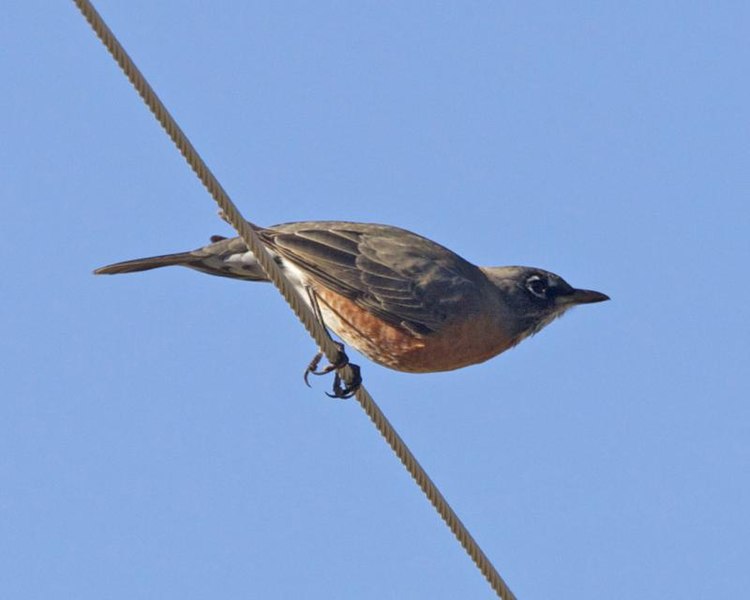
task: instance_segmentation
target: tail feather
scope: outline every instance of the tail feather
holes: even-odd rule
[[[105,274],[118,274],[145,271],[157,268],[169,266],[193,266],[189,263],[195,262],[195,256],[189,252],[177,253],[136,259],[120,262],[101,267],[94,270],[94,274],[98,275]]]
[[[117,274],[144,271],[169,266],[183,266],[212,275],[251,281],[268,281],[267,277],[241,238],[225,238],[221,236],[213,236],[210,244],[192,251],[148,257],[116,263],[95,269],[94,274]]]

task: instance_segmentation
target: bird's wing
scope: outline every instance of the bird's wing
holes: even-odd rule
[[[315,282],[351,300],[364,309],[394,326],[406,329],[417,335],[426,335],[437,331],[453,316],[477,310],[481,289],[486,278],[478,268],[449,250],[421,236],[392,226],[342,222],[308,222],[285,224],[259,230],[260,237],[280,255],[301,269]]]

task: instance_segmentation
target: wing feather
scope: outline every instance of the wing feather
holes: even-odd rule
[[[416,234],[392,226],[341,222],[308,222],[285,224],[260,230],[259,234],[274,250],[306,272],[313,281],[352,300],[363,308],[394,326],[403,328],[419,335],[427,335],[438,330],[456,314],[477,309],[485,276],[478,268],[444,247]]]

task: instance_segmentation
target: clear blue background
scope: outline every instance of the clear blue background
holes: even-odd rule
[[[745,2],[568,3],[428,2],[109,2],[97,6],[247,217],[261,224],[310,219],[349,219],[396,224],[425,234],[480,264],[528,264],[556,271],[574,284],[610,293],[611,303],[577,309],[513,351],[480,366],[445,374],[409,376],[362,362],[368,387],[520,599],[744,598],[750,585],[750,409],[748,405],[750,121],[750,10]],[[6,5],[0,27],[3,82],[0,111],[3,272],[0,287],[0,585],[3,598],[41,599],[388,598],[491,598],[493,593],[356,404],[326,399],[327,380],[304,388],[300,372],[316,349],[273,289],[175,269],[96,279],[90,270],[107,262],[201,246],[212,233],[230,234],[211,201],[71,3],[31,1]]]

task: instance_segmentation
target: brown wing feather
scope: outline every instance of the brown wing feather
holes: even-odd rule
[[[260,230],[259,235],[279,254],[304,270],[314,281],[343,296],[392,325],[406,329],[418,335],[425,335],[440,330],[454,315],[477,310],[485,276],[478,268],[447,249],[423,237],[399,228],[381,225],[341,222],[309,222],[286,224]]]

